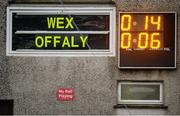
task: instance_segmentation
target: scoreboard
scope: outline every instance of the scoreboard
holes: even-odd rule
[[[121,12],[123,13],[119,13],[119,40],[118,44],[119,54],[118,53],[119,61],[119,67],[122,68],[175,68],[176,66],[176,13],[172,12],[165,13],[165,12],[156,13],[148,12]]]
[[[114,30],[116,25],[116,10],[114,6],[101,6],[96,7],[89,5],[82,5],[55,6],[54,5],[37,7],[33,5],[31,6],[19,6],[7,7],[7,29],[6,33],[7,37],[6,42],[6,55],[9,56],[77,56],[75,57],[84,56],[115,56],[116,31]]]

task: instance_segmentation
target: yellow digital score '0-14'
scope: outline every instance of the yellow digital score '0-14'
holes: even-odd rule
[[[121,31],[120,38],[121,38],[120,45],[121,49],[139,48],[142,49],[158,49],[163,47],[163,32],[164,28],[163,21],[163,16],[161,15],[141,15],[137,17],[133,15],[127,14],[123,14],[120,18],[120,27]]]

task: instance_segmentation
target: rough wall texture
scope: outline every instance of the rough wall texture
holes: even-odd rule
[[[16,114],[112,114],[113,108],[112,106],[115,104],[115,100],[112,99],[115,94],[114,92],[115,88],[115,82],[112,78],[114,73],[109,67],[113,67],[114,61],[110,58],[48,58],[41,58],[43,57],[33,58],[28,57],[24,58],[14,57],[12,58],[8,58],[8,77],[11,78],[10,83],[12,91],[13,98],[15,99],[15,105],[14,110]],[[57,87],[74,88],[75,90],[75,100],[67,102],[58,102],[55,95]]]
[[[180,114],[180,69],[179,42],[177,38],[177,70],[119,70],[117,67],[117,57],[79,57],[81,58],[73,57],[7,57],[5,54],[6,36],[5,38],[6,26],[6,7],[8,4],[8,0],[1,0],[0,3],[0,99],[14,99],[14,113],[17,114],[83,114],[115,114],[115,109],[113,109],[113,105],[117,104],[117,95],[116,91],[117,85],[117,80],[164,80],[164,101],[168,108],[166,114]],[[179,12],[180,0],[116,0],[117,11],[177,11],[178,15],[178,22],[179,22]],[[68,102],[58,102],[56,99],[56,90],[58,87],[73,88],[75,89],[75,100]],[[180,23],[179,23],[178,28],[179,30]],[[180,33],[178,32],[178,38]]]
[[[5,52],[6,43],[6,39],[5,35],[6,37],[5,31],[6,33],[5,29],[6,31],[6,6],[8,5],[7,2],[8,1],[5,1],[1,0],[0,3],[0,97],[1,99],[5,99],[10,98],[11,94],[11,90],[8,76],[7,75],[7,69],[8,71],[7,66],[8,68],[7,63],[7,58]]]

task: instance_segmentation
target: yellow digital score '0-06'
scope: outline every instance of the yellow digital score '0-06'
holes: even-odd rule
[[[120,17],[120,28],[121,32],[120,37],[121,38],[120,45],[121,49],[130,49],[135,48],[146,49],[150,48],[151,49],[155,49],[162,48],[163,46],[163,33],[164,27],[163,22],[163,16],[161,15],[140,15],[137,17],[136,15],[124,14]]]

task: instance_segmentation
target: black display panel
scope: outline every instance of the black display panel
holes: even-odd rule
[[[61,14],[57,15],[50,14],[46,15],[29,15],[31,14],[25,15],[24,14],[22,15],[17,13],[13,13],[13,30],[15,31],[19,30],[20,31],[22,30],[27,31],[32,30],[36,31],[40,30],[57,31],[78,31],[78,29],[82,31],[104,31],[106,30],[107,32],[109,29],[109,15],[65,15]]]
[[[175,68],[176,66],[176,33],[176,13],[150,13],[142,12],[144,13],[136,12],[130,12],[126,13],[122,12],[124,13],[120,13],[119,18],[119,44],[118,42],[119,48],[119,57],[119,67],[123,69],[124,68],[129,68],[127,69],[136,68],[160,68],[158,69],[165,68]]]
[[[89,50],[87,49],[94,50],[109,50],[109,15],[62,15],[64,14],[58,15],[51,14],[47,15],[33,15],[27,14],[29,15],[14,13],[12,15],[13,20],[12,25],[12,49],[13,51],[20,50],[25,50],[29,49],[34,50]]]
[[[1,99],[0,102],[0,115],[13,115],[14,101],[15,100],[10,99],[12,100],[8,99]]]

